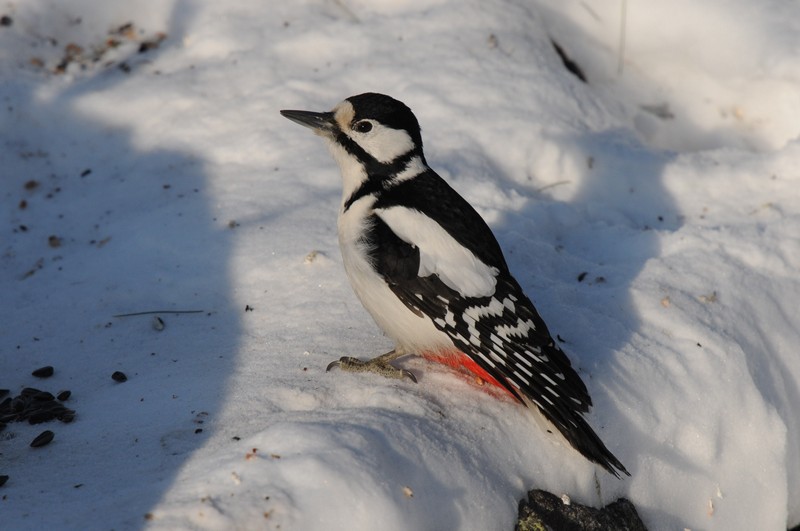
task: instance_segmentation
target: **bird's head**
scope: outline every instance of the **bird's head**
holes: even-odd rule
[[[413,154],[422,157],[422,141],[418,121],[410,109],[403,103],[386,95],[375,93],[364,93],[346,99],[337,105],[329,112],[317,112],[293,110],[284,110],[280,111],[283,116],[299,124],[310,128],[317,134],[325,138],[336,155],[337,147],[345,152],[339,155],[355,158],[364,166],[389,165],[401,158],[407,158]]]

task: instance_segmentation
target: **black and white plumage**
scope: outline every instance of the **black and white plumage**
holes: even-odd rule
[[[369,92],[346,99],[329,112],[280,111],[286,117],[322,135],[342,172],[343,193],[338,222],[339,242],[347,275],[357,296],[382,330],[397,344],[395,350],[368,363],[345,357],[338,364],[344,368],[410,375],[388,365],[388,361],[409,353],[465,368],[489,383],[500,386],[523,404],[535,406],[579,452],[619,478],[619,472],[629,474],[582,417],[592,404],[586,387],[509,270],[497,240],[477,211],[426,164],[418,120],[407,106],[388,96]]]

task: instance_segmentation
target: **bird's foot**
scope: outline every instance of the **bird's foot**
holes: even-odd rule
[[[407,378],[417,384],[417,379],[410,371],[392,366],[389,362],[406,354],[395,350],[388,353],[369,360],[365,361],[349,356],[345,356],[330,363],[327,367],[326,371],[330,371],[334,367],[350,372],[372,372],[388,378],[397,379]]]

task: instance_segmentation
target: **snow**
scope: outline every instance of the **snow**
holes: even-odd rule
[[[28,0],[0,5],[13,24],[0,27],[0,162],[0,273],[0,388],[71,389],[72,424],[10,424],[0,435],[0,515],[8,529],[512,529],[518,500],[533,487],[597,506],[626,495],[651,529],[782,529],[800,523],[800,387],[800,273],[800,119],[800,6],[784,1],[628,2],[620,54],[621,2],[527,2],[520,0],[324,0],[304,2]],[[401,362],[420,383],[324,370],[341,355],[372,356],[392,349],[351,292],[342,268],[334,225],[342,186],[337,169],[319,139],[277,114],[280,109],[329,110],[344,97],[365,91],[386,92],[410,105],[422,124],[428,162],[479,209],[498,236],[512,269],[579,370],[596,404],[588,420],[633,476],[620,482],[546,436],[531,413],[448,370],[414,358]],[[588,86],[566,71],[550,43],[552,37],[584,71]],[[56,432],[53,443],[35,450],[27,445],[44,428]],[[166,327],[157,332],[150,316],[113,316],[157,309]],[[54,365],[55,376],[40,381],[29,374],[42,365]],[[110,48],[111,31],[129,22],[135,25]],[[56,74],[70,42],[82,47]],[[113,371],[124,371],[128,382],[112,381]]]

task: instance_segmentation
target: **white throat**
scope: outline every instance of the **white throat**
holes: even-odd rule
[[[343,188],[342,202],[349,198],[367,178],[367,174],[364,165],[355,157],[349,153],[340,145],[333,140],[327,140],[328,148],[339,167],[342,176]]]

